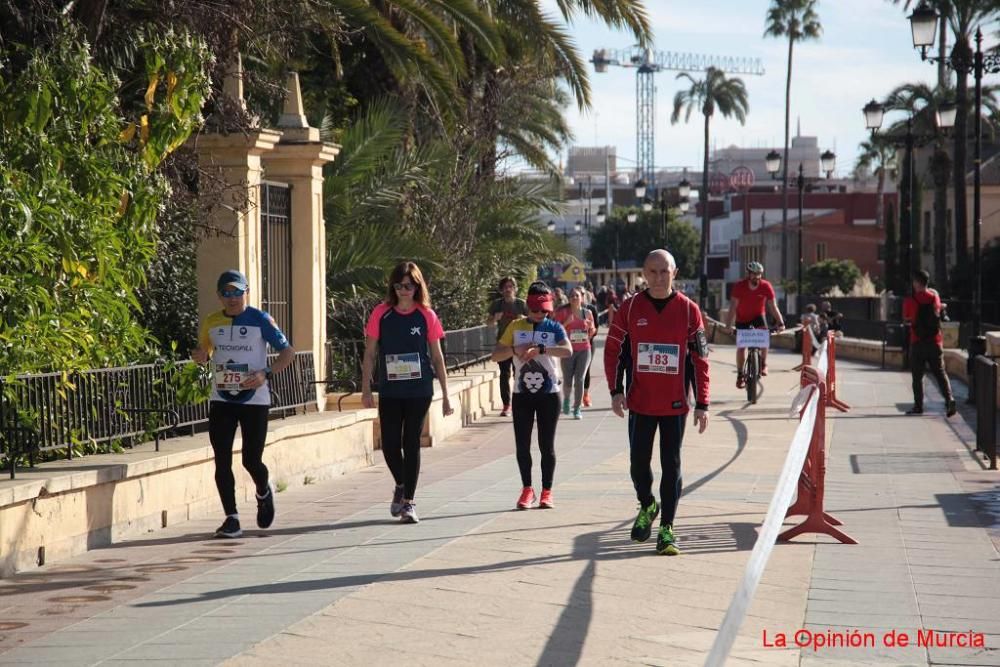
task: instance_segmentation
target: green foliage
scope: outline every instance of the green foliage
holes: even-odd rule
[[[634,261],[639,266],[651,250],[664,247],[674,255],[679,269],[678,278],[696,278],[698,273],[699,234],[691,225],[675,215],[673,211],[668,211],[668,220],[665,240],[663,236],[662,215],[659,211],[639,212],[636,223],[626,223],[626,210],[617,208],[604,224],[593,229],[591,233],[591,244],[586,257],[593,265],[599,267],[612,267],[615,251],[615,237],[617,229],[621,261]]]
[[[856,282],[862,277],[862,273],[853,260],[847,259],[842,260],[828,259],[806,267],[803,278],[805,294],[824,295],[836,286],[843,293],[849,293],[853,288]]]
[[[136,360],[148,346],[148,335],[135,317],[140,309],[135,287],[143,284],[155,251],[154,221],[166,192],[165,184],[153,171],[161,159],[189,135],[208,81],[202,71],[194,69],[194,63],[205,56],[190,39],[167,34],[146,40],[148,81],[146,112],[123,131],[116,96],[116,81],[94,66],[85,47],[69,25],[64,34],[48,51],[36,53],[21,70],[0,72],[0,251],[5,261],[0,273],[0,367],[8,372],[107,366]]]

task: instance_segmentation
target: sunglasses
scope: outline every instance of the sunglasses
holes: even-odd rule
[[[410,291],[414,291],[416,288],[416,284],[411,282],[405,283],[398,282],[393,284],[394,290]]]
[[[231,298],[240,297],[245,294],[245,290],[235,289],[229,289],[221,291],[221,296],[225,298]]]

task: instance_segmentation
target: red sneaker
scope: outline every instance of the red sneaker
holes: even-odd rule
[[[767,376],[768,374],[768,369],[766,365],[761,366],[761,376]]]
[[[584,407],[591,407],[592,403],[589,391],[584,391],[582,403]]]
[[[535,494],[532,487],[524,487],[516,504],[517,509],[524,510],[533,508],[535,504]]]
[[[501,417],[505,417],[509,416],[511,408],[510,404],[505,404],[502,409],[501,413],[500,414]]]
[[[745,388],[745,378],[742,374],[738,374],[737,380],[736,383],[736,387],[737,389],[741,389]]]
[[[540,496],[539,507],[545,509],[550,509],[554,507],[551,489],[543,489]]]

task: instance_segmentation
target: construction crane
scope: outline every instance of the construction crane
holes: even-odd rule
[[[761,75],[765,73],[762,61],[758,58],[667,52],[634,46],[626,49],[596,49],[591,60],[597,73],[607,73],[609,65],[636,69],[636,107],[638,175],[648,186],[655,189],[655,89],[654,74],[665,70],[680,71],[704,71],[711,67],[733,74]]]

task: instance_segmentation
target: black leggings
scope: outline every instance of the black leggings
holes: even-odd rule
[[[685,426],[686,415],[652,416],[629,412],[629,425],[631,476],[639,502],[646,508],[655,498],[652,493],[653,475],[651,464],[654,437],[658,427],[660,435],[660,461],[662,473],[660,485],[661,507],[661,524],[666,525],[673,525],[682,489],[680,452]]]
[[[502,403],[505,407],[511,405],[511,379],[512,375],[513,359],[509,359],[498,362],[500,373],[500,391]]]
[[[235,479],[232,468],[233,462],[233,446],[237,425],[241,428],[242,446],[242,464],[252,477],[258,495],[264,495],[268,489],[268,470],[262,461],[267,432],[269,405],[246,405],[212,400],[209,413],[209,434],[214,453],[215,465],[215,480],[224,511],[228,515],[236,514]]]
[[[532,467],[531,446],[532,432],[536,416],[538,424],[538,442],[541,455],[542,489],[552,489],[556,458],[554,448],[555,433],[560,411],[560,393],[549,393],[537,395],[522,393],[514,393],[512,407],[517,460],[523,487],[532,486]]]
[[[380,421],[381,447],[385,461],[397,485],[404,485],[404,498],[410,500],[414,499],[420,468],[420,440],[426,415],[433,397],[397,398],[380,396],[378,406]]]

